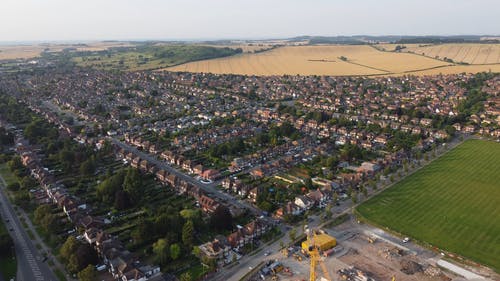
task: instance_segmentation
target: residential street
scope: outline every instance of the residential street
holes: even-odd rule
[[[33,243],[19,220],[13,208],[7,198],[5,192],[5,181],[0,176],[0,210],[1,216],[9,230],[14,241],[18,267],[17,274],[17,280],[24,281],[54,281],[58,280],[55,275],[46,263],[42,261],[42,256]]]
[[[225,202],[250,211],[255,215],[260,216],[263,212],[253,206],[242,201],[235,200],[234,197],[226,193],[220,191],[216,189],[216,186],[220,184],[220,180],[209,184],[204,184],[192,177],[176,169],[169,165],[164,161],[159,160],[155,157],[148,153],[138,150],[138,149],[115,138],[109,138],[114,144],[134,153],[136,155],[140,156],[141,159],[145,159],[159,168],[163,169],[192,184],[198,187],[203,190],[210,195],[213,195]]]

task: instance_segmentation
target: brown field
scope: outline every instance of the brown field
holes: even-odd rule
[[[119,47],[132,46],[131,44],[124,42],[93,42],[85,44],[85,46],[81,45],[65,44],[48,44],[26,45],[10,45],[0,46],[0,60],[15,59],[25,59],[38,57],[43,51],[47,49],[51,52],[57,52],[61,51],[66,48],[75,48],[79,51],[95,51],[104,50],[113,47]]]
[[[298,74],[303,75],[394,75],[413,74],[424,75],[429,74],[491,71],[500,71],[500,64],[482,65],[457,65],[428,57],[404,52],[400,53],[380,51],[370,46],[362,45],[349,46],[343,45],[324,45],[322,46],[288,46],[257,54],[245,54],[229,57],[188,63],[164,69],[171,71],[207,72],[222,74],[267,75],[281,75],[285,74],[294,75]],[[499,45],[480,45],[470,49],[481,48],[479,53],[496,50],[498,54],[483,54],[484,57],[488,56],[488,62],[493,57],[497,57],[500,52]],[[448,52],[459,51],[455,44],[450,44]],[[349,61],[343,61],[338,58],[342,56],[346,57]],[[393,49],[395,45],[385,46],[388,50]],[[419,46],[408,46],[412,48]]]
[[[252,53],[255,51],[269,49],[274,45],[268,44],[251,44],[253,45],[245,44],[239,44],[223,45],[219,45],[203,44],[203,46],[208,46],[212,47],[221,48],[227,47],[233,49],[241,48],[244,54],[245,53]]]
[[[422,44],[408,44],[404,50],[404,52],[412,52],[416,54],[423,55],[433,58],[438,58],[440,59],[449,58],[458,63],[462,62],[470,64],[500,64],[500,44]],[[387,50],[394,50],[396,45],[382,45],[380,46]]]

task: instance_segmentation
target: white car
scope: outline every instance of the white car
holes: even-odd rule
[[[410,238],[409,237],[405,237],[402,241],[404,243],[406,243],[410,241]]]

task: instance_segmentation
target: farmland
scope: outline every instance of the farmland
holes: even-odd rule
[[[392,52],[396,45],[383,45],[383,49],[379,49],[366,45],[328,45],[306,46],[287,46],[260,53],[247,53],[229,57],[192,62],[168,68],[166,70],[173,71],[206,72],[224,74],[265,75],[294,75],[298,74],[303,75],[396,75],[411,74],[424,75],[429,74],[491,71],[495,72],[500,71],[500,65],[498,58],[500,51],[500,44],[480,45],[481,50],[477,51],[478,46],[471,44],[464,44],[460,52],[466,52],[468,47],[471,54],[481,52],[480,56],[475,56],[470,62],[491,62],[490,64],[472,65],[458,65],[453,62],[436,59],[432,52],[424,56],[420,54],[410,53],[406,50],[401,52]],[[444,44],[439,46],[451,53],[457,44]],[[444,56],[445,52],[440,52],[439,56]],[[488,50],[489,54],[482,54]],[[450,53],[449,57],[453,59]]]
[[[86,52],[79,52],[71,53],[72,58],[75,63],[80,66],[98,68],[108,70],[115,70],[117,69],[131,71],[152,69],[175,65],[187,62],[229,56],[242,52],[243,49],[223,47],[217,47],[197,45],[154,45],[144,44],[132,47],[122,48],[114,48],[102,51]]]
[[[444,60],[445,58],[450,59],[457,63],[464,63],[477,65],[492,64],[500,64],[500,44],[411,44],[409,45],[403,45],[407,47],[401,51],[406,52],[411,52],[416,54],[439,59]],[[385,45],[386,50],[394,50],[394,45]]]
[[[35,58],[41,56],[42,52],[61,52],[62,50],[70,48],[79,51],[100,51],[108,49],[114,47],[123,47],[132,46],[128,43],[124,42],[92,42],[94,43],[80,44],[45,44],[23,45],[6,45],[0,46],[0,60],[20,59],[24,59]]]
[[[366,219],[378,225],[387,226],[393,230],[438,247],[439,248],[465,257],[491,267],[496,271],[500,271],[500,226],[498,222],[500,218],[500,175],[497,170],[500,165],[500,144],[488,141],[474,140],[469,140],[459,146],[420,170],[358,207],[359,214]]]

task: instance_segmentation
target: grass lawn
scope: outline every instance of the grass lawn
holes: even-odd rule
[[[186,271],[181,272],[178,276],[179,278],[182,273],[189,272],[190,276],[191,276],[192,280],[197,280],[203,276],[204,272],[203,266],[200,264],[198,264],[194,266],[190,266]]]
[[[6,162],[2,164],[0,164],[0,173],[8,186],[10,184],[18,181],[16,177],[10,170]]]
[[[13,277],[15,280],[17,269],[17,263],[15,257],[14,251],[13,250],[10,254],[8,253],[0,253],[0,275],[4,277],[5,280],[9,280]],[[9,235],[7,231],[7,229],[2,220],[0,220],[0,235]]]
[[[15,259],[11,257],[0,257],[0,273],[4,278],[6,280],[10,280],[11,278],[15,279],[17,270],[17,263]]]
[[[491,267],[500,273],[500,143],[477,140],[469,140],[454,149],[420,170],[404,179],[400,182],[359,206],[357,210],[362,217],[378,225],[386,226],[395,231],[465,257]]]
[[[66,281],[67,279],[64,273],[60,270],[56,268],[52,270],[54,271],[54,272],[57,277],[60,281]]]

